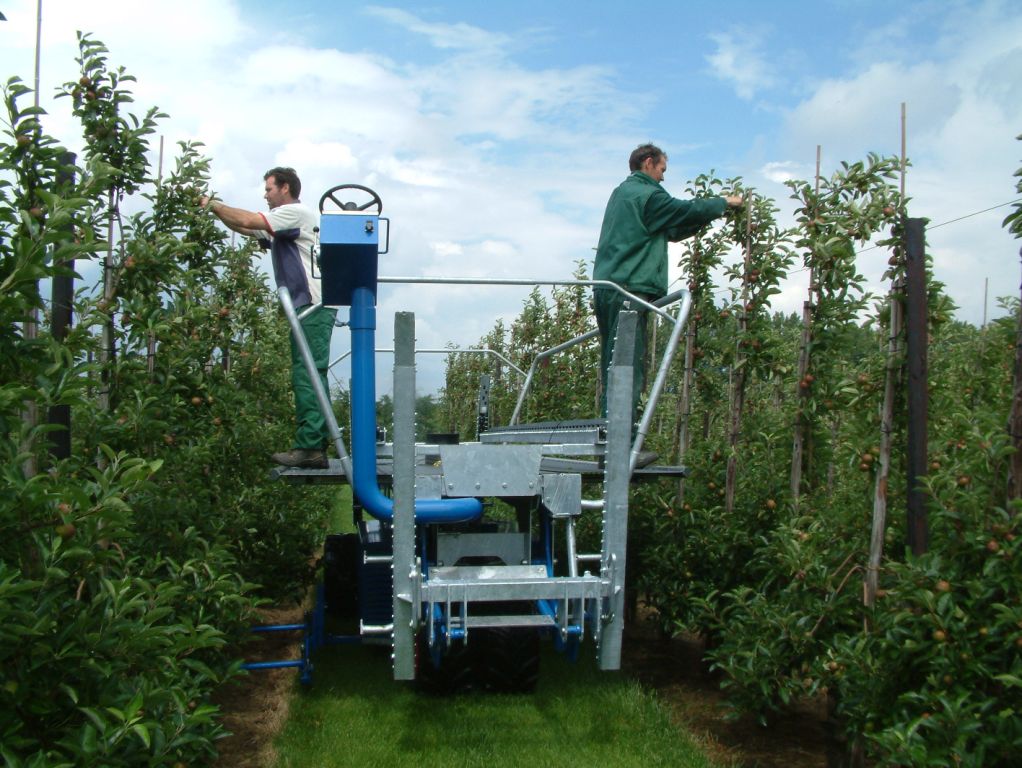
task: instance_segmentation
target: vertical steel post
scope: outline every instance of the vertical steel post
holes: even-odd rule
[[[633,371],[632,366],[637,325],[637,312],[623,310],[618,317],[617,335],[608,376],[608,407],[607,446],[605,460],[602,563],[602,577],[611,579],[611,593],[604,614],[606,623],[601,633],[598,654],[599,667],[603,670],[616,670],[620,668],[621,649],[624,624],[629,481],[631,472],[629,454],[631,440]]]
[[[395,316],[395,359],[394,372],[393,497],[393,666],[395,680],[413,680],[415,675],[414,642],[414,612],[418,610],[412,599],[412,572],[415,566],[415,369],[414,313],[398,312]]]
[[[906,326],[908,383],[907,482],[908,486],[907,513],[908,545],[914,555],[920,555],[928,551],[928,518],[925,493],[921,484],[927,473],[928,397],[927,356],[928,337],[927,324],[927,291],[925,265],[925,218],[907,218],[905,223],[906,281]]]

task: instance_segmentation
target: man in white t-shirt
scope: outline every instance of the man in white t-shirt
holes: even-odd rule
[[[287,287],[296,310],[300,312],[307,306],[321,302],[320,280],[313,276],[313,249],[318,218],[314,212],[300,203],[301,182],[293,168],[275,167],[264,175],[264,196],[269,208],[267,214],[232,207],[207,197],[202,198],[202,206],[208,208],[228,227],[242,234],[262,239],[269,238],[274,275],[277,285]],[[297,429],[293,450],[273,454],[271,458],[277,464],[293,467],[324,468],[328,466],[325,449],[331,440],[312,385],[295,341],[292,336],[292,383],[295,401]],[[329,364],[330,342],[337,309],[320,307],[301,321],[325,392],[329,392],[326,375]]]

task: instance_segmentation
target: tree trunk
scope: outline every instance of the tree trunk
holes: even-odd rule
[[[797,507],[801,489],[803,466],[803,458],[807,427],[803,400],[809,390],[803,384],[809,369],[810,347],[812,336],[812,309],[813,273],[810,269],[810,299],[803,304],[803,326],[798,364],[798,378],[796,406],[790,480],[790,490],[793,504]]]
[[[875,483],[873,514],[869,559],[864,590],[864,603],[867,608],[874,607],[879,578],[879,570],[883,552],[887,505],[888,480],[890,471],[892,439],[897,378],[901,365],[902,287],[899,281],[892,285],[890,297],[890,322],[884,396],[882,408],[878,465]]]
[[[112,367],[115,354],[113,309],[114,279],[115,272],[114,257],[114,217],[115,191],[110,190],[108,199],[107,251],[103,261],[103,302],[110,317],[103,323],[100,356],[100,369],[101,385],[99,395],[99,407],[101,411],[110,411],[111,405]]]
[[[728,513],[733,511],[737,484],[738,460],[738,445],[740,437],[742,415],[747,376],[743,364],[735,375],[733,381],[733,394],[729,427],[729,449],[725,487],[725,505]]]
[[[1022,306],[1021,304],[1017,321],[1015,356],[1013,378],[1013,398],[1007,427],[1014,451],[1011,456],[1008,481],[1007,498],[1008,502],[1022,498]]]
[[[731,379],[732,385],[731,410],[728,428],[729,450],[725,486],[725,506],[728,513],[733,511],[737,483],[738,461],[738,447],[741,431],[741,425],[747,376],[746,367],[749,359],[742,351],[742,346],[745,342],[748,328],[748,316],[750,312],[749,277],[751,266],[751,242],[752,210],[750,204],[750,198],[746,195],[746,209],[747,221],[742,290],[742,311],[739,317],[739,336],[742,341],[736,349],[735,358]]]
[[[681,394],[678,401],[674,452],[677,458],[677,464],[683,466],[690,441],[689,423],[691,415],[691,402],[692,386],[694,375],[694,349],[697,338],[697,329],[695,321],[691,321],[687,333]],[[678,480],[677,502],[680,506],[684,499],[684,487],[685,481],[683,477]]]

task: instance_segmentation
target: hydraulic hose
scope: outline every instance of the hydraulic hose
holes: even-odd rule
[[[351,300],[350,325],[352,344],[351,367],[352,377],[351,390],[352,424],[351,433],[354,492],[365,509],[379,520],[393,521],[393,500],[383,494],[377,482],[375,388],[375,329],[376,321],[375,298],[370,288],[360,287],[353,289]],[[417,523],[463,522],[478,519],[482,513],[482,504],[477,498],[415,499],[415,518]]]

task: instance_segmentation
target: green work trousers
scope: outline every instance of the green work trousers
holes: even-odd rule
[[[330,442],[330,435],[310,378],[296,340],[292,333],[291,344],[292,368],[292,388],[295,402],[296,418],[296,436],[294,448],[312,450],[323,450]],[[324,391],[328,393],[327,373],[329,366],[330,344],[337,309],[320,307],[300,322],[311,351]],[[309,305],[295,309],[299,314]]]
[[[600,400],[601,416],[607,418],[607,392],[609,381],[609,371],[612,359],[618,324],[618,316],[626,300],[620,292],[607,288],[594,288],[594,307],[601,340],[601,391]],[[635,422],[638,410],[638,406],[645,384],[647,320],[649,311],[641,307],[636,307],[638,314],[633,363],[633,384],[631,422]],[[652,300],[648,295],[635,294],[647,301]]]

